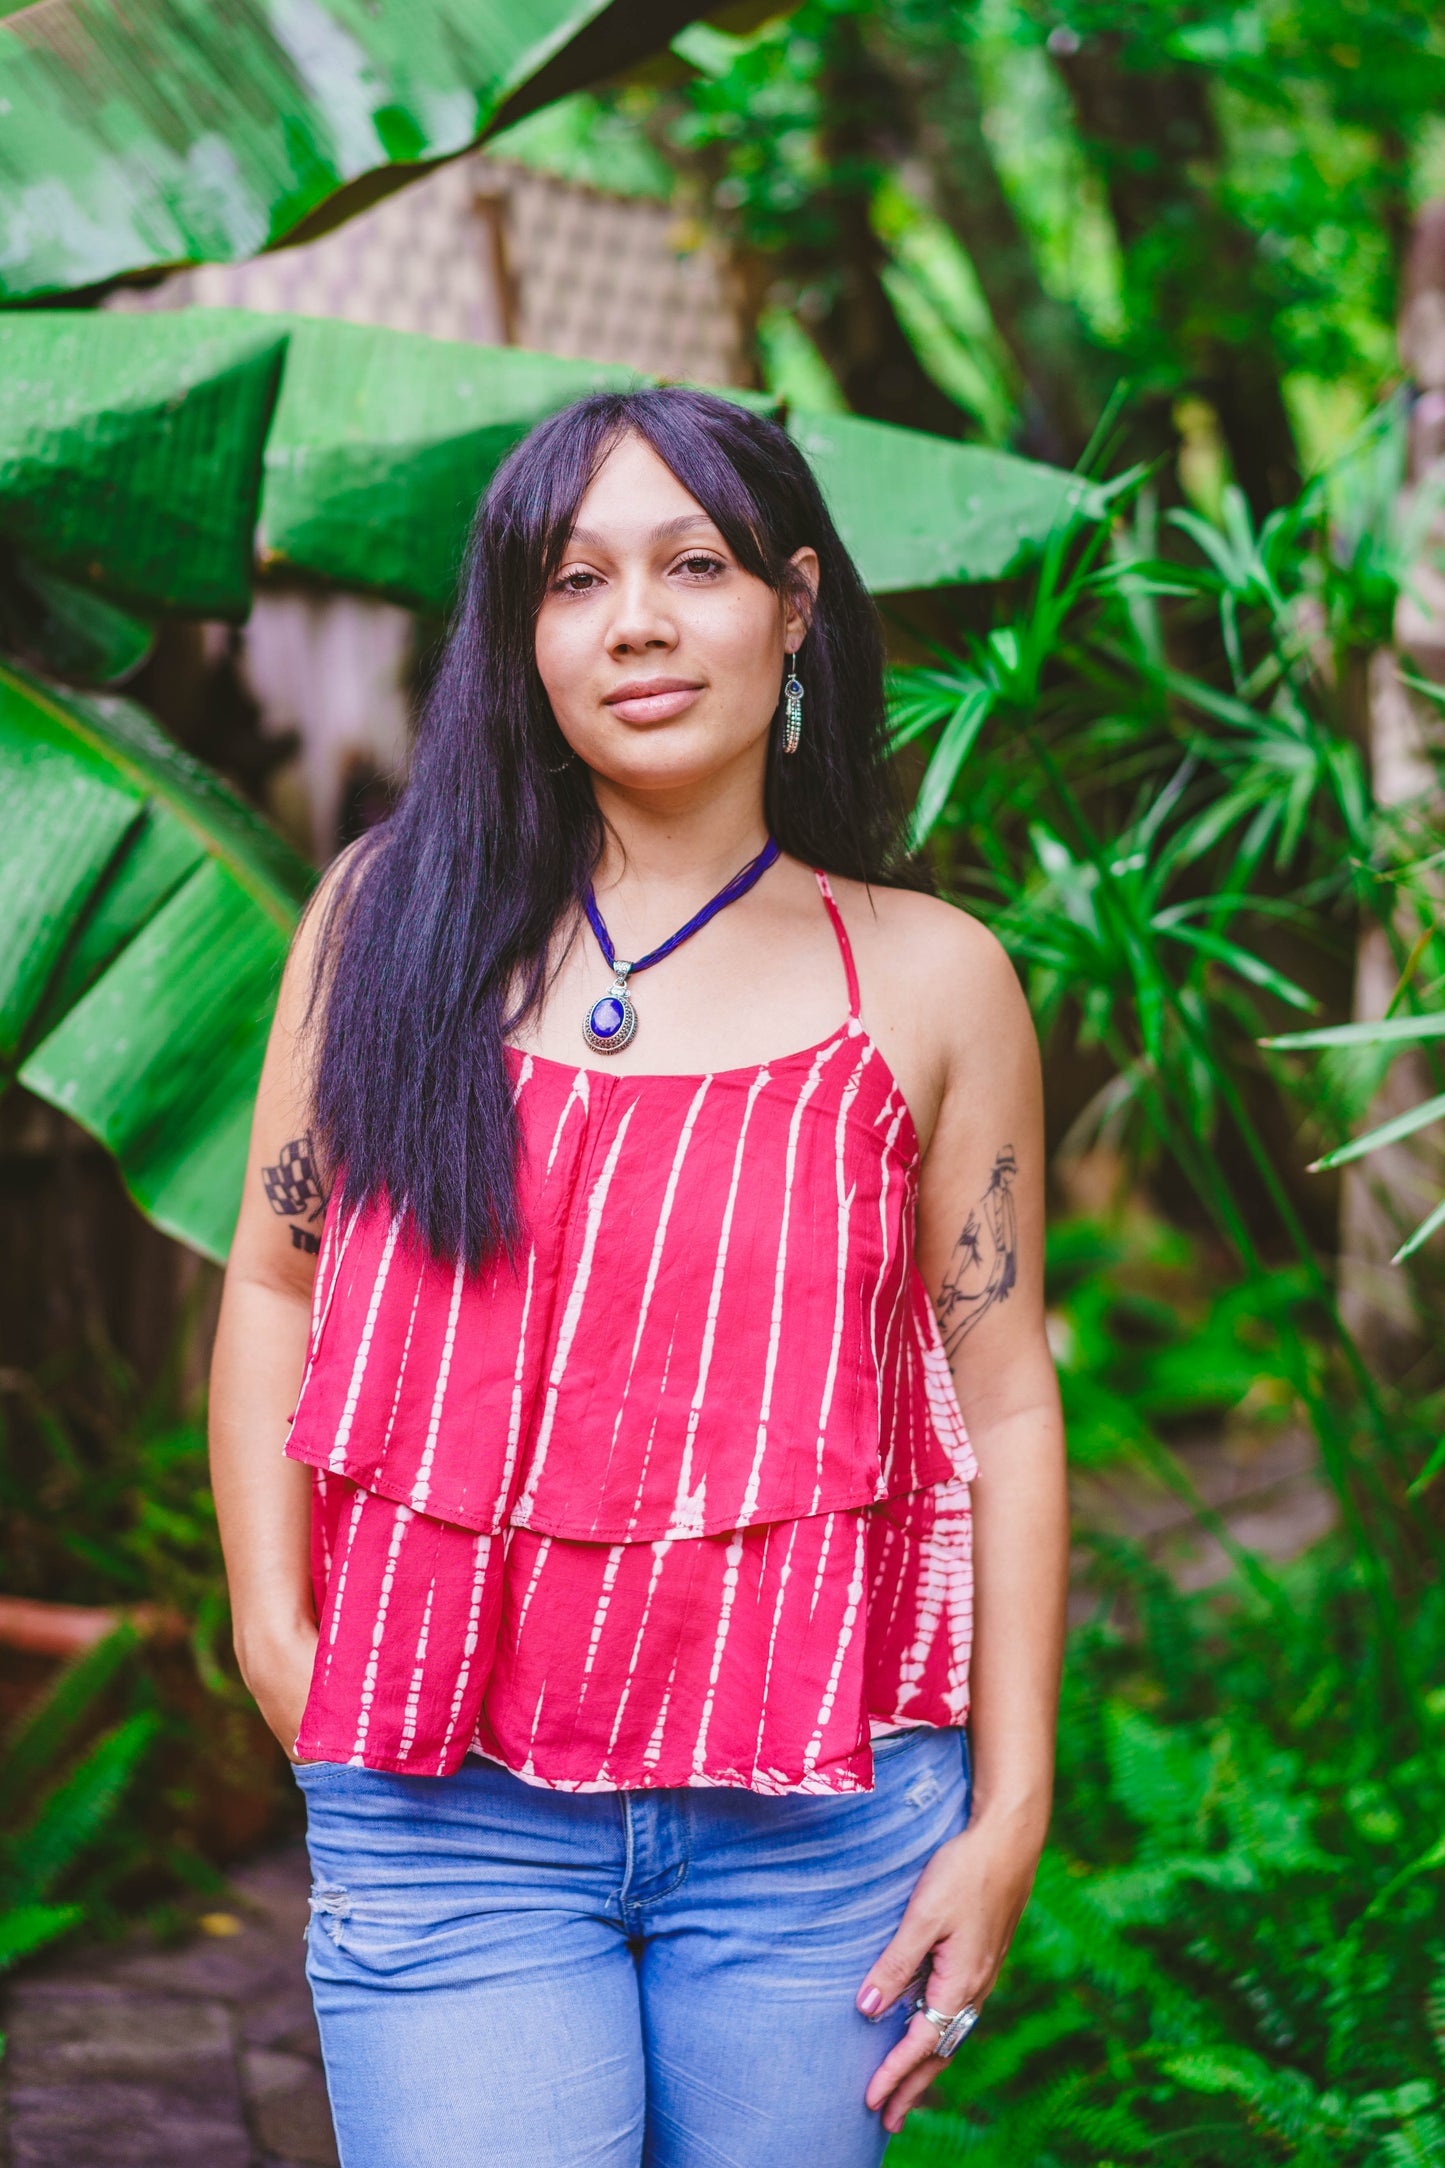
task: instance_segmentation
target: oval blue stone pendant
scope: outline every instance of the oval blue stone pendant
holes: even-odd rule
[[[583,1024],[583,1034],[589,1048],[594,1052],[606,1055],[618,1053],[632,1040],[637,1027],[636,1012],[627,989],[627,975],[632,966],[618,962],[612,987],[589,1008]]]
[[[629,1044],[636,1031],[637,1019],[628,989],[629,975],[659,962],[713,919],[719,911],[748,892],[781,854],[777,840],[770,835],[763,849],[680,929],[646,955],[632,961],[618,959],[589,881],[581,902],[603,957],[615,975],[611,987],[589,1008],[583,1023],[584,1040],[592,1051],[605,1055],[616,1054]]]

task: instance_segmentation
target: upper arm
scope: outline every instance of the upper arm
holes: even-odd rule
[[[311,1137],[317,1035],[310,1019],[312,979],[327,896],[325,885],[302,922],[286,965],[270,1032],[254,1111],[242,1199],[228,1270],[231,1276],[254,1280],[309,1301],[328,1185]]]
[[[941,929],[935,968],[944,1088],[920,1180],[918,1227],[919,1263],[935,1307],[965,1416],[1002,1413],[1053,1388],[1044,1324],[1044,1129],[1039,1053],[1028,1006],[1009,958],[992,934],[960,912]]]

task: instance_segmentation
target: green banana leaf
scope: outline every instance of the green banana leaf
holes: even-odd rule
[[[1096,492],[1070,473],[1008,454],[846,415],[794,412],[787,424],[819,480],[841,534],[873,593],[890,593],[1004,578],[1024,569],[1075,507],[1097,518],[1102,507]]]
[[[24,311],[0,317],[0,531],[40,565],[129,609],[238,617],[248,608],[253,549],[262,563],[436,612],[447,608],[473,504],[505,452],[543,415],[591,390],[648,381],[627,368],[448,342],[345,322],[203,308],[143,314]],[[877,592],[997,578],[1023,568],[1081,494],[1077,479],[1047,466],[857,418],[791,413],[787,423],[813,465],[866,582]]]
[[[125,606],[241,618],[250,606],[253,544],[265,447],[288,345],[285,321],[248,312],[195,310],[138,315],[67,311],[0,315],[0,531],[35,561]]]
[[[0,189],[7,215],[0,227],[0,296],[12,301],[83,288],[135,271],[179,263],[246,260],[298,233],[322,228],[524,114],[647,58],[695,18],[694,0],[348,0],[109,0],[47,0],[0,16]]]
[[[507,452],[545,415],[592,391],[633,388],[640,380],[635,370],[500,348],[487,348],[332,320],[290,319],[291,337],[274,420],[266,442],[257,544],[260,562],[438,612],[449,602],[476,499]]]
[[[159,1226],[215,1259],[226,1255],[238,1207],[251,1111],[282,962],[313,875],[279,837],[132,704],[113,696],[63,694],[27,672],[0,663],[0,803],[7,809],[0,871],[0,1082],[13,1077],[76,1120],[110,1149],[136,1202]]]
[[[0,578],[0,649],[7,649],[69,680],[100,686],[118,683],[135,673],[155,648],[156,628],[85,588],[76,586],[16,555],[11,557]]]

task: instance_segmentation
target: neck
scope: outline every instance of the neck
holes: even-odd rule
[[[764,847],[767,837],[759,775],[750,768],[746,774],[709,779],[707,784],[670,792],[641,792],[594,775],[594,788],[606,829],[603,853],[593,886],[600,903],[611,892],[715,892]]]

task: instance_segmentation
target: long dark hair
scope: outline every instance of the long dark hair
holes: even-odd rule
[[[409,784],[393,816],[358,845],[332,883],[320,928],[313,1002],[319,1036],[313,1131],[325,1161],[339,1170],[349,1204],[386,1200],[435,1257],[476,1267],[519,1242],[517,1125],[503,1042],[544,996],[549,948],[563,918],[574,917],[599,860],[604,832],[587,771],[560,735],[535,663],[535,621],[589,483],[609,449],[628,431],[643,437],[712,519],[743,568],[782,594],[797,591],[790,555],[805,544],[817,550],[821,576],[802,657],[807,716],[798,753],[782,756],[780,714],[774,715],[765,786],[766,823],[785,851],[812,865],[867,881],[901,877],[902,806],[887,753],[880,635],[874,611],[804,459],[782,428],[737,404],[696,390],[665,388],[590,397],[543,421],[501,464],[477,510],[450,634],[426,701]]]

